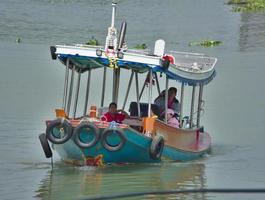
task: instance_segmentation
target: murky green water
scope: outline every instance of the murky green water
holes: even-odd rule
[[[201,52],[218,58],[217,78],[204,89],[205,113],[202,120],[206,130],[211,134],[213,141],[211,154],[200,160],[194,162],[178,163],[169,162],[153,165],[108,166],[98,169],[87,167],[75,167],[63,164],[56,154],[54,169],[51,174],[50,161],[45,159],[38,140],[38,135],[45,130],[44,120],[54,117],[53,109],[62,105],[64,67],[57,61],[51,61],[48,45],[59,44],[84,43],[93,36],[104,42],[110,19],[111,10],[110,1],[98,0],[1,0],[0,5],[0,127],[0,189],[1,199],[79,199],[91,196],[141,191],[171,189],[215,188],[265,188],[265,149],[264,144],[265,134],[265,93],[263,87],[265,79],[265,13],[251,13],[243,14],[231,12],[222,0],[188,0],[184,1],[168,0],[161,1],[155,0],[120,0],[117,11],[117,28],[122,20],[126,20],[128,24],[126,39],[129,47],[139,43],[146,43],[151,50],[156,39],[163,38],[166,42],[166,48],[172,50]],[[193,195],[147,196],[145,199],[247,199],[264,199],[265,195],[237,195],[197,194]],[[211,39],[224,41],[222,45],[213,48],[189,47],[189,42],[202,40]],[[98,101],[99,95],[95,87],[90,100],[93,104]],[[126,87],[129,74],[121,74],[126,83],[121,86],[122,91]],[[100,84],[98,77],[102,72],[93,75],[93,82]],[[18,37],[23,41],[19,44],[15,43]],[[111,101],[108,95],[106,101]],[[134,96],[133,91],[130,98]]]

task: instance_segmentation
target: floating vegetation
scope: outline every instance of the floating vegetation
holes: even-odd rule
[[[265,0],[230,0],[226,3],[229,5],[233,5],[233,11],[236,12],[252,12],[261,11],[265,11]]]
[[[22,41],[23,40],[19,37],[16,38],[16,43],[21,43]]]
[[[147,49],[147,45],[144,43],[140,44],[138,44],[133,48],[138,49]]]
[[[47,0],[45,1],[51,4],[62,3],[74,3],[74,0]]]
[[[87,45],[99,46],[99,43],[97,39],[92,36],[92,38],[87,41],[86,44]]]
[[[189,46],[197,46],[210,47],[217,46],[221,44],[222,42],[223,41],[215,40],[204,40],[196,42],[191,42],[190,41]]]

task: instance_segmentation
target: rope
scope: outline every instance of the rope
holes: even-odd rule
[[[53,156],[51,156],[51,162],[52,172],[54,168],[54,165],[53,162],[54,164],[53,160]]]
[[[106,196],[102,196],[94,197],[83,199],[84,200],[101,200],[118,199],[132,197],[140,196],[153,195],[158,195],[177,194],[185,194],[204,193],[265,193],[265,188],[255,188],[251,189],[247,188],[229,189],[222,188],[224,189],[196,189],[176,190],[171,190],[155,191],[141,192],[131,193],[119,194]]]

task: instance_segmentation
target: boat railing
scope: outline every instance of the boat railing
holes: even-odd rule
[[[103,46],[95,45],[79,44],[72,44],[77,47],[91,48],[96,48],[103,49],[104,47]]]
[[[124,52],[129,53],[141,55],[152,55],[152,51],[149,49],[128,49],[124,50]],[[104,48],[104,46],[94,45],[78,44],[74,43],[73,45],[57,45],[60,46],[68,46],[68,47],[70,46],[80,48],[88,48],[99,49],[103,50]]]
[[[136,117],[131,117],[129,118],[124,120],[123,123],[124,124],[129,125],[131,127],[142,127],[143,125],[143,123],[142,118]]]
[[[127,49],[126,52],[129,53],[133,53],[145,55],[149,55],[151,52],[151,50],[149,49],[142,49],[144,50],[140,49]]]
[[[174,55],[175,63],[176,67],[191,71],[202,72],[209,71],[213,69],[217,61],[218,60],[214,57],[210,57],[204,54],[198,53],[185,52],[173,51],[169,51],[169,55],[170,53],[173,57]]]

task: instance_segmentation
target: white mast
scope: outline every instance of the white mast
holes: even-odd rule
[[[117,46],[117,31],[115,27],[115,21],[116,7],[117,3],[113,2],[112,3],[112,14],[111,25],[108,29],[108,34],[106,38],[105,50],[111,50],[115,51]]]
[[[116,4],[118,3],[112,2],[112,14],[111,27],[114,27],[115,25],[115,20],[116,8]]]

